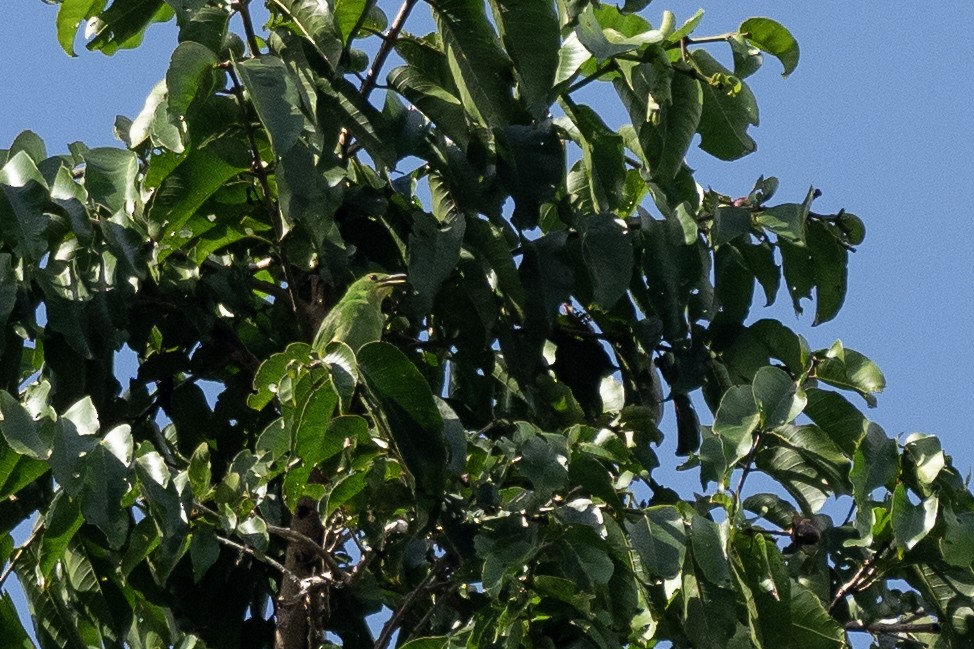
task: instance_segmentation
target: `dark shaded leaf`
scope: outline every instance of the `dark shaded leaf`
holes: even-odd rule
[[[756,143],[747,133],[749,126],[759,124],[758,106],[755,99],[749,88],[742,81],[740,90],[733,94],[719,79],[732,74],[704,50],[696,49],[691,54],[694,64],[705,77],[718,79],[711,83],[702,84],[703,94],[703,109],[698,130],[701,136],[700,148],[721,160],[735,160],[756,150]]]
[[[365,345],[357,352],[360,370],[367,386],[381,406],[396,446],[415,482],[417,492],[424,497],[436,497],[440,494],[445,476],[447,452],[443,434],[443,421],[428,385],[420,373],[402,352],[388,343],[377,342]]]
[[[274,57],[261,57],[238,62],[235,67],[254,104],[258,115],[269,135],[274,152],[278,155],[284,155],[294,146],[305,127],[305,119],[300,107],[300,99],[296,83],[290,71],[281,59]],[[308,4],[324,6],[316,2]]]
[[[551,92],[558,63],[558,50],[561,42],[558,16],[552,3],[529,0],[493,0],[492,4],[501,38],[509,55],[513,61],[515,74],[518,81],[519,94],[530,112],[537,119],[544,119],[547,115]]]

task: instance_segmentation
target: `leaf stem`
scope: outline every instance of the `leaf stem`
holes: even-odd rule
[[[739,33],[737,32],[727,32],[725,33],[711,36],[697,37],[699,38],[684,37],[681,42],[688,45],[723,42],[728,40]]]

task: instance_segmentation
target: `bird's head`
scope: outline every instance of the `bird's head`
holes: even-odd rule
[[[377,273],[370,273],[356,281],[354,284],[368,295],[370,300],[383,300],[390,295],[396,287],[406,283],[406,275],[401,273],[395,274]]]

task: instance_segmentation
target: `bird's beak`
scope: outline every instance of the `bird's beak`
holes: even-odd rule
[[[407,281],[407,275],[403,273],[396,274],[392,274],[378,281],[376,285],[383,286],[396,286],[405,284]]]

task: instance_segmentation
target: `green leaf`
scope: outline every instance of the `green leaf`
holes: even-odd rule
[[[808,215],[808,207],[802,204],[791,203],[765,208],[757,214],[756,220],[759,225],[775,233],[776,235],[800,246],[805,244],[805,236],[806,222]]]
[[[942,516],[945,526],[945,533],[939,540],[941,550],[945,561],[952,566],[962,568],[971,566],[974,562],[974,512],[965,512],[955,513],[949,505],[944,505]]]
[[[762,647],[792,647],[793,638],[791,602],[792,596],[792,583],[779,550],[773,542],[768,542],[763,535],[735,535],[733,546],[737,559],[735,563],[736,575],[746,590],[744,595],[748,602],[747,610],[751,629]]]
[[[667,505],[646,508],[644,515],[637,520],[626,520],[626,529],[630,536],[632,545],[638,554],[644,569],[655,578],[670,579],[676,577],[680,574],[687,548],[687,535],[682,516],[675,507]]]
[[[517,465],[520,473],[531,482],[533,488],[542,499],[550,498],[551,494],[563,488],[570,476],[567,469],[569,452],[564,440],[549,434],[539,434],[533,426],[524,423],[520,428],[521,435],[531,430],[531,435],[525,439],[520,448],[521,458]]]
[[[939,440],[934,435],[925,435],[918,433],[913,433],[907,437],[904,443],[904,447],[907,454],[913,462],[916,476],[921,485],[932,485],[946,465],[946,459]]]
[[[305,118],[300,108],[300,99],[296,81],[283,61],[275,57],[261,57],[238,62],[235,67],[253,102],[258,115],[269,135],[274,152],[279,156],[286,154],[295,144],[305,128]]]
[[[30,484],[49,470],[48,463],[19,453],[7,444],[5,436],[0,441],[0,499],[7,499],[17,493],[23,488]],[[0,433],[4,424],[0,422]]]
[[[580,221],[582,253],[592,284],[594,302],[608,312],[625,294],[631,282],[634,262],[633,247],[625,227],[620,220],[609,215],[604,214],[591,216]]]
[[[46,237],[50,219],[45,213],[50,198],[47,184],[34,162],[26,152],[21,151],[9,159],[0,171],[0,234],[18,256],[33,261],[39,260],[45,253],[48,247]]]
[[[721,525],[698,514],[694,514],[691,523],[690,538],[694,560],[707,580],[716,586],[725,587],[731,587],[730,567],[728,561],[727,552],[722,539]]]
[[[208,570],[219,559],[220,547],[214,532],[207,526],[197,525],[193,531],[190,544],[190,555],[193,568],[193,574],[194,582],[198,584],[205,577]]]
[[[169,67],[166,74],[167,102],[168,111],[174,124],[184,120],[191,104],[200,95],[207,96],[213,87],[213,73],[218,62],[217,56],[208,48],[198,43],[185,41],[180,43],[172,54]]]
[[[379,403],[397,448],[415,481],[416,491],[424,497],[437,497],[441,492],[445,476],[447,454],[443,431],[443,421],[428,385],[420,372],[401,351],[388,343],[376,342],[363,346],[358,353],[360,370],[369,390]]]
[[[970,604],[974,596],[974,574],[970,567],[958,568],[948,568],[941,565],[920,563],[914,565],[907,577],[912,585],[916,586],[926,602],[930,602],[931,607],[936,613],[942,626],[945,637],[950,637],[953,644],[963,645],[969,643],[972,635],[970,620],[974,613]]]
[[[742,36],[738,34],[733,34],[728,37],[727,41],[731,48],[734,61],[734,75],[739,78],[743,79],[750,76],[760,68],[763,63],[763,56],[758,48],[752,45]]]
[[[735,243],[738,249],[746,260],[749,269],[759,282],[764,290],[766,301],[764,306],[769,306],[775,302],[781,281],[781,270],[775,260],[773,247],[766,241],[754,244],[742,240]]]
[[[782,260],[782,268],[788,291],[792,299],[793,307],[797,316],[804,312],[800,300],[811,298],[815,280],[812,264],[807,248],[793,244],[784,238],[779,238],[777,244]]]
[[[727,464],[731,465],[748,454],[753,442],[753,434],[760,424],[761,416],[758,404],[751,386],[732,386],[725,392],[716,414],[713,429],[714,433],[720,437],[728,457]]]
[[[765,443],[756,456],[757,467],[779,482],[801,504],[803,513],[816,513],[832,493],[848,493],[848,475],[850,462],[832,442],[826,434],[816,427],[811,425],[801,426],[786,425],[765,433]]]
[[[129,487],[129,468],[125,465],[103,444],[98,444],[83,461],[81,490],[78,496],[85,521],[98,527],[105,536],[111,548],[118,549],[122,547],[127,539],[130,521],[128,509],[121,507],[121,501]]]
[[[871,500],[873,492],[878,488],[890,489],[900,472],[900,456],[896,442],[886,436],[880,427],[870,423],[866,433],[853,458],[853,466],[850,472],[850,480],[853,486],[853,495],[861,516],[871,511]],[[866,527],[860,526],[857,518],[857,526],[868,544],[871,533],[872,521],[865,521]]]
[[[163,249],[160,253],[160,260],[166,258],[174,251],[183,247],[198,234],[191,227],[191,220],[199,208],[229,180],[250,167],[243,142],[227,139],[210,142],[205,147],[193,150],[165,179],[154,195],[148,208],[148,219],[163,228]],[[205,219],[209,227],[209,219]]]
[[[408,251],[408,270],[409,284],[415,292],[410,306],[414,313],[420,316],[429,313],[443,282],[453,274],[459,261],[466,224],[463,214],[457,209],[441,176],[431,173],[430,186],[434,210],[433,216],[423,212],[415,212],[409,236]]]
[[[170,19],[173,15],[173,9],[162,0],[133,0],[125,1],[115,0],[107,10],[101,11],[104,3],[100,1],[99,14],[87,22],[86,33],[93,35],[86,47],[90,50],[99,50],[108,55],[112,55],[120,49],[131,49],[141,45],[146,28],[153,22],[160,22]]]
[[[743,508],[767,520],[783,529],[790,527],[798,513],[794,506],[777,495],[769,493],[759,493],[747,497],[742,504]]]
[[[57,494],[43,518],[44,522],[38,555],[38,568],[43,578],[48,579],[71,541],[84,522],[78,501],[68,496],[66,492],[62,491]]]
[[[726,245],[718,248],[714,254],[714,297],[719,307],[714,319],[715,327],[732,326],[742,322],[747,318],[753,298],[755,279],[747,266],[746,261],[734,245]]]
[[[153,145],[163,147],[175,153],[180,153],[184,152],[183,131],[169,119],[168,100],[168,91],[165,80],[161,80],[152,89],[146,99],[143,109],[129,126],[127,134],[127,144],[130,149],[138,148],[148,137]]]
[[[660,222],[647,216],[641,219],[644,247],[642,258],[647,281],[651,308],[663,323],[663,334],[666,339],[675,340],[685,338],[688,332],[687,307],[693,293],[697,293],[703,300],[710,290],[709,279],[709,259],[705,259],[702,249],[703,243],[699,241],[692,246],[685,245],[685,231],[675,215],[666,215],[666,221]]]
[[[74,41],[81,22],[94,16],[104,8],[105,0],[64,0],[59,7],[56,21],[58,40],[64,51],[70,56],[76,56],[74,49]]]
[[[750,125],[759,125],[758,105],[748,86],[741,81],[741,89],[732,95],[724,85],[703,84],[703,109],[698,130],[701,136],[700,148],[718,158],[724,160],[735,160],[756,150],[756,142],[746,133]],[[693,62],[703,76],[710,78],[722,78],[732,74],[704,50],[696,49],[691,54]]]
[[[785,371],[775,367],[768,366],[760,369],[755,375],[753,382],[754,399],[762,415],[762,427],[771,428],[788,423],[795,419],[804,408],[806,403],[806,398],[804,393]]]
[[[586,5],[584,10],[578,14],[578,23],[575,29],[575,34],[588,51],[600,60],[609,59],[625,53],[634,51],[648,45],[659,43],[666,37],[659,29],[650,29],[646,22],[638,16],[621,16],[617,8],[603,5],[598,13],[591,5]],[[629,35],[618,29],[618,24],[604,24],[615,23],[621,18],[625,22],[628,18]]]
[[[756,17],[748,19],[741,24],[739,31],[753,45],[779,59],[784,68],[783,76],[788,76],[797,66],[799,59],[799,45],[787,28],[772,19]]]
[[[11,649],[34,649],[34,645],[24,628],[21,622],[10,593],[5,591],[0,596],[0,637],[4,637],[4,644]]]
[[[830,352],[816,352],[815,356],[819,359],[815,367],[815,377],[825,383],[842,389],[857,391],[871,407],[877,403],[873,394],[881,392],[885,387],[885,379],[879,367],[859,352],[849,349],[843,349],[843,358],[839,358]],[[841,342],[836,342],[841,350]]]
[[[261,410],[276,397],[279,390],[279,383],[287,374],[292,367],[307,365],[313,361],[310,344],[299,342],[289,344],[283,351],[272,355],[263,362],[254,376],[253,385],[256,392],[249,396],[247,402],[250,407],[256,410]]]
[[[678,73],[673,75],[670,84],[670,101],[661,106],[658,123],[648,123],[639,128],[639,140],[650,164],[652,179],[666,182],[672,181],[681,169],[687,152],[694,136],[698,129],[703,113],[704,99],[703,88],[700,81],[688,75]]]
[[[514,110],[511,88],[512,78],[509,61],[500,47],[499,41],[487,17],[482,0],[436,0],[431,2],[438,31],[444,45],[453,79],[460,92],[460,98],[468,114],[483,126],[489,127],[502,126],[511,122]]]
[[[131,215],[139,199],[136,177],[138,173],[138,160],[134,152],[111,148],[88,149],[84,154],[85,169],[84,174],[85,188],[90,198],[105,207],[112,213],[123,210]]]
[[[936,523],[939,501],[936,495],[929,496],[917,504],[912,503],[907,492],[907,488],[904,484],[900,483],[894,488],[891,509],[891,520],[894,538],[896,545],[903,550],[910,550],[931,531]]]
[[[847,276],[848,252],[822,222],[812,221],[808,223],[807,239],[816,289],[816,314],[813,326],[829,321],[836,316],[844,301],[847,288]]]
[[[28,411],[13,397],[5,391],[0,391],[0,432],[14,451],[34,459],[47,460],[51,453],[51,443],[49,429],[33,419]]]
[[[341,39],[342,43],[347,44],[352,32],[365,12],[372,4],[366,0],[335,0],[334,5],[334,23],[341,35]],[[319,3],[322,12],[327,11],[328,3]],[[380,31],[385,28],[380,28]]]
[[[807,401],[804,412],[812,421],[828,434],[832,440],[850,457],[854,454],[869,427],[869,422],[862,413],[838,393],[817,388],[807,388],[805,392]]]
[[[679,597],[682,602],[682,614],[681,627],[693,646],[702,649],[722,649],[729,646],[728,641],[734,633],[736,625],[734,594],[732,590],[712,586],[698,574],[691,565],[682,571],[681,590]]]
[[[711,234],[714,247],[720,246],[750,232],[752,219],[750,210],[742,207],[724,206],[719,206],[715,212],[714,223]]]
[[[407,642],[400,647],[400,649],[447,649],[449,642],[449,638],[444,636],[440,637],[432,637],[416,638]]]
[[[204,442],[197,447],[190,459],[190,463],[187,471],[189,480],[195,497],[199,500],[202,501],[210,489],[211,479],[212,479],[210,461],[209,445]]]
[[[388,84],[402,95],[440,129],[446,135],[459,145],[465,147],[469,140],[466,119],[462,103],[458,97],[449,90],[445,88],[429,75],[429,71],[413,65],[395,67],[388,75]]]
[[[558,53],[561,42],[558,16],[552,3],[529,0],[492,0],[492,6],[502,41],[513,63],[520,96],[531,114],[537,119],[543,119],[547,116],[551,92],[558,64]]]
[[[610,129],[593,109],[585,105],[578,105],[570,108],[569,115],[582,137],[581,144],[583,155],[583,163],[590,177],[590,191],[596,209],[601,212],[614,211],[619,205],[623,193],[626,173],[622,137]]]
[[[322,78],[317,81],[323,93],[319,97],[333,101],[336,112],[343,117],[342,122],[362,145],[377,163],[390,169],[394,168],[398,157],[395,145],[398,138],[384,114],[373,106],[347,81],[343,79],[330,82]]]
[[[330,381],[322,381],[320,376],[305,376],[295,389],[295,409],[288,408],[285,412],[285,418],[288,422],[294,442],[293,457],[301,458],[301,469],[290,469],[286,480],[285,497],[288,506],[294,510],[312,471],[317,465],[341,451],[345,444],[347,435],[356,440],[366,422],[358,417],[340,417],[332,419],[339,399]]]
[[[814,593],[799,582],[791,582],[791,619],[796,632],[796,636],[800,638],[800,644],[803,649],[843,649],[848,646],[844,629],[829,613],[823,603]]]
[[[277,9],[282,9],[289,18],[293,25],[293,31],[309,41],[324,60],[334,69],[338,69],[343,48],[344,39],[336,22],[332,9],[332,3],[315,0],[274,0],[273,6]]]
[[[510,125],[496,130],[498,158],[498,175],[516,203],[512,221],[515,226],[521,229],[532,229],[538,225],[541,205],[552,201],[563,183],[566,151],[561,141],[559,131],[551,120],[547,119],[531,125]]]

